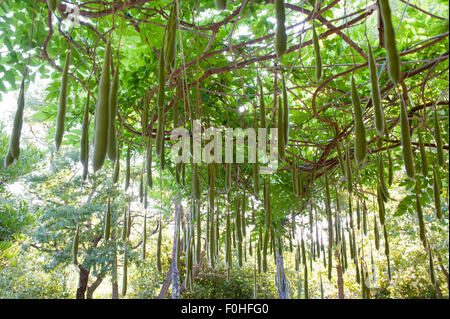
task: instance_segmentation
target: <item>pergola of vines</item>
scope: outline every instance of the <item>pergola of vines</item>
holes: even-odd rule
[[[290,166],[294,158],[302,163],[300,169],[310,171],[325,167],[332,168],[338,164],[335,150],[337,143],[345,144],[352,139],[353,120],[351,110],[350,90],[335,86],[338,80],[348,84],[352,73],[361,74],[359,86],[368,93],[367,35],[374,45],[383,46],[383,24],[379,14],[377,2],[366,2],[361,9],[355,9],[345,1],[335,0],[322,5],[315,11],[305,1],[294,4],[286,3],[288,46],[286,54],[290,59],[280,59],[274,52],[275,33],[270,31],[261,37],[241,36],[236,32],[242,25],[252,29],[263,26],[257,17],[260,12],[272,10],[272,1],[246,1],[229,3],[229,8],[212,22],[202,24],[199,16],[216,13],[212,5],[197,1],[185,7],[180,2],[179,41],[176,67],[167,75],[169,97],[165,111],[169,112],[180,102],[186,113],[185,121],[203,117],[203,123],[217,122],[213,111],[204,111],[202,94],[218,97],[211,100],[219,102],[213,107],[229,111],[238,110],[240,103],[248,103],[254,110],[258,109],[256,73],[263,75],[265,85],[264,98],[273,102],[267,104],[266,114],[272,114],[275,123],[276,101],[281,89],[280,80],[282,71],[287,73],[287,84],[291,107],[291,135],[287,150],[286,167]],[[390,134],[383,146],[376,147],[377,136],[373,136],[368,140],[369,153],[373,154],[389,148],[400,147],[400,140],[394,130],[399,124],[399,92],[409,99],[408,114],[412,133],[420,123],[411,119],[425,118],[433,108],[448,104],[448,92],[436,93],[435,81],[444,80],[448,72],[448,66],[440,67],[448,58],[448,52],[434,51],[425,61],[419,53],[448,40],[448,32],[412,43],[400,51],[402,66],[401,84],[396,87],[388,78],[384,50],[379,48],[376,60],[379,68],[381,93],[383,98],[383,108]],[[165,32],[170,4],[160,6],[159,1],[139,0],[135,1],[90,1],[79,4],[80,26],[96,34],[95,46],[101,47],[105,45],[107,38],[121,23],[140,32],[142,28],[148,26],[161,35]],[[57,70],[62,70],[47,53],[47,47],[56,31],[63,35],[83,57],[83,63],[91,64],[95,74],[99,72],[96,50],[62,29],[61,23],[70,18],[71,6],[63,2],[56,7],[60,17],[55,31],[54,17],[49,10],[47,15],[49,30],[42,47],[41,57]],[[311,73],[314,68],[311,58],[311,22],[314,19],[323,44],[321,48],[324,59],[324,76],[320,83],[315,82]],[[156,114],[151,118],[147,132],[140,131],[130,119],[129,109],[119,108],[119,119],[123,130],[135,135],[154,134]],[[373,117],[370,94],[361,94],[364,107],[364,120],[369,130],[373,127]],[[401,0],[405,5],[399,26],[404,23],[406,10],[416,10],[438,22],[445,19],[428,12],[406,1]],[[252,115],[249,106],[245,111],[237,113],[227,125],[239,123],[250,126],[253,120],[246,120]],[[98,21],[112,15],[116,23],[107,30],[96,27]],[[340,46],[341,56],[327,57],[328,43]],[[150,102],[154,96],[158,85],[155,79],[145,89]],[[149,53],[159,56],[160,48],[154,46],[151,38],[145,37]],[[362,24],[366,34],[354,40],[349,35],[352,28],[361,28]],[[135,101],[134,109],[137,116],[142,113],[143,96]],[[88,81],[74,72],[69,74],[86,89]],[[212,60],[225,58],[228,63],[217,67]],[[330,12],[344,12],[339,18],[327,19]],[[200,88],[195,94],[185,94],[192,88]],[[427,147],[435,147],[434,143],[426,143]],[[354,63],[347,63],[350,54]]]

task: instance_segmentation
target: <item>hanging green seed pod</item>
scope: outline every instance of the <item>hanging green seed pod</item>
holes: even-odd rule
[[[300,265],[301,261],[300,245],[301,244],[297,243],[295,259],[295,269],[298,273]]]
[[[156,140],[156,152],[157,156],[161,158],[161,168],[163,169],[164,166],[162,162],[163,162],[164,152],[164,131],[165,119],[164,110],[162,107],[158,113],[158,124]]]
[[[139,195],[140,203],[143,203],[144,196],[144,192],[143,175],[143,171],[141,171],[139,187]]]
[[[160,53],[159,61],[158,76],[159,83],[157,99],[157,105],[158,109],[160,109],[164,107],[165,95],[165,62],[164,47],[162,47]]]
[[[401,112],[400,115],[401,133],[401,137],[402,153],[407,177],[412,181],[416,180],[415,179],[415,173],[414,162],[411,144],[410,134],[410,130],[405,103],[402,95],[400,95]]]
[[[49,9],[53,12],[55,11],[57,4],[57,0],[47,0],[47,2]]]
[[[353,75],[351,79],[352,92],[353,114],[354,115],[355,131],[354,149],[355,149],[354,155],[357,166],[358,165],[363,162],[366,157],[367,153],[367,145],[365,129],[363,121],[363,116],[360,99],[355,82]]]
[[[179,186],[181,184],[180,177],[181,163],[177,163],[179,164],[176,164],[175,175],[176,181]]]
[[[285,148],[284,127],[284,121],[283,123],[284,118],[283,111],[283,107],[281,97],[279,97],[278,100],[278,114],[277,118],[278,122],[277,124],[278,140],[278,151],[280,160],[284,160],[285,158]]]
[[[16,113],[15,114],[12,133],[10,139],[9,149],[6,157],[5,158],[5,167],[10,165],[15,161],[13,160],[18,160],[20,153],[20,139],[23,121],[23,114],[25,103],[25,97],[24,99],[25,91],[25,86],[26,70],[21,83],[18,100]]]
[[[78,254],[80,229],[79,224],[77,224],[75,235],[73,239],[72,252],[72,260],[73,264],[78,265],[78,258],[77,260]]]
[[[442,212],[440,195],[441,191],[440,186],[436,165],[434,165],[433,168],[433,187],[434,201],[436,213],[437,218],[440,219],[442,218]]]
[[[288,97],[286,84],[285,80],[284,73],[282,73],[283,91],[283,117],[284,117],[283,121],[284,127],[284,131],[283,133],[285,145],[287,146],[289,142],[289,102]]]
[[[312,25],[313,39],[314,50],[315,60],[315,72],[316,82],[320,82],[322,75],[322,68],[323,70],[320,48],[319,40],[316,32],[314,20],[313,21]]]
[[[304,299],[309,299],[309,295],[308,280],[308,272],[306,264],[305,263],[304,270]]]
[[[304,192],[304,182],[303,175],[298,167],[297,176],[297,180],[299,196],[303,196]]]
[[[126,237],[129,238],[131,233],[132,220],[131,215],[131,209],[129,209],[127,219],[127,225],[126,223],[127,228],[127,232]]]
[[[126,166],[126,171],[125,186],[125,190],[126,192],[128,188],[130,183],[131,165],[130,160],[131,162],[131,146],[129,145],[127,149]]]
[[[331,280],[332,276],[332,249],[331,245],[329,245],[328,250],[328,280],[332,281]]]
[[[341,238],[342,236],[342,247],[343,265],[343,272],[345,273],[346,270],[348,266],[347,248],[346,236],[345,235],[343,227],[341,229],[342,233]]]
[[[236,228],[237,234],[238,242],[242,242],[243,238],[242,232],[242,228],[241,221],[242,223],[240,212],[240,201],[238,196],[236,196],[235,203],[235,222],[237,229]]]
[[[236,240],[237,235],[236,233],[237,231],[235,222],[233,222],[231,226],[232,226],[232,235],[233,245],[233,249],[236,249],[236,245],[237,239]]]
[[[232,171],[231,173],[232,169],[231,163],[226,163],[226,170],[225,183],[226,191],[229,192],[231,188],[232,179],[231,177]]]
[[[355,244],[353,238],[353,233],[351,229],[349,232],[349,240],[350,252],[350,256],[351,260],[355,261]]]
[[[379,240],[379,232],[377,220],[376,216],[375,215],[374,224],[375,244],[376,250],[379,250],[380,243]]]
[[[122,296],[124,297],[126,296],[127,288],[127,278],[128,262],[127,243],[125,243],[124,248],[124,254],[123,269],[123,273],[122,292]]]
[[[434,268],[434,264],[433,259],[432,252],[429,242],[428,244],[428,248],[429,264],[429,270],[431,282],[434,284],[436,284],[436,280]]]
[[[118,152],[118,158],[116,162],[115,160],[114,167],[113,184],[116,184],[118,182],[120,173],[120,152],[118,149],[117,154]]]
[[[175,1],[171,9],[167,29],[167,40],[165,54],[166,52],[165,62],[172,70],[175,65],[177,46],[177,35],[178,17],[177,2]]]
[[[144,214],[143,232],[142,235],[142,249],[141,254],[142,260],[145,260],[146,256],[146,250],[147,236],[146,219],[146,214]]]
[[[208,178],[209,176],[209,206],[212,212],[213,211],[214,213],[215,193],[215,175],[214,177],[215,172],[214,168],[214,164],[209,164],[208,167],[209,173]]]
[[[264,98],[263,85],[258,73],[257,77],[259,85],[260,91],[260,127],[262,128],[266,128],[267,126],[266,122],[265,103]]]
[[[306,255],[306,254],[305,242],[302,236],[301,238],[301,246],[302,258],[302,262],[305,266],[307,264]]]
[[[90,91],[90,85],[89,87],[87,95],[86,103],[83,114],[82,127],[82,132],[80,144],[80,161],[83,166],[83,180],[85,180],[87,176],[88,170],[89,148],[89,113]]]
[[[357,229],[360,230],[361,220],[361,215],[360,202],[358,198],[357,201],[356,211],[357,215]]]
[[[381,15],[383,23],[384,28],[384,32],[385,46],[387,52],[389,68],[389,75],[393,83],[396,84],[400,81],[401,76],[400,65],[400,59],[397,50],[396,46],[395,31],[392,24],[391,12],[389,4],[389,0],[380,0],[379,2]]]
[[[231,227],[229,213],[227,210],[226,227],[226,263],[228,268],[231,267]]]
[[[370,43],[368,43],[369,70],[371,83],[371,95],[374,112],[375,127],[379,137],[383,136],[385,128],[384,115],[381,102],[381,96],[379,88],[379,83],[377,71],[376,63]]]
[[[144,209],[147,209],[148,207],[148,200],[147,187],[145,187],[144,198]]]
[[[389,242],[387,233],[386,224],[383,225],[383,230],[385,245],[385,255],[388,256],[390,255],[389,248]]]
[[[367,208],[365,202],[366,201],[363,201],[363,205],[362,209],[363,215],[363,234],[367,236],[368,227],[367,214]]]
[[[438,162],[441,167],[445,169],[446,167],[444,156],[443,147],[443,143],[440,125],[439,124],[438,114],[436,110],[434,112],[434,139],[435,137],[437,156]]]
[[[386,257],[387,261],[388,271],[388,276],[390,282],[392,280],[392,276],[390,262],[390,257],[388,254]]]
[[[269,232],[267,229],[264,236],[263,250],[262,255],[263,259],[262,264],[262,270],[265,274],[267,271],[267,255],[268,255],[267,251],[269,239]]]
[[[387,201],[390,197],[387,186],[385,181],[385,177],[384,162],[382,156],[382,154],[381,153],[378,159],[378,169],[380,185],[381,194],[384,202],[388,202]]]
[[[147,168],[146,175],[146,179],[147,185],[151,188],[153,187],[152,172],[152,137],[149,133],[147,145],[146,164],[146,170]]]
[[[62,76],[59,96],[59,100],[57,116],[56,123],[55,142],[56,150],[58,151],[62,142],[62,140],[65,128],[65,120],[67,104],[67,95],[68,73],[70,65],[71,53],[70,47],[65,60]]]
[[[220,164],[215,162],[213,164],[214,171],[214,175],[217,182],[218,181],[220,180]]]
[[[242,242],[240,241],[239,240],[237,245],[238,247],[238,264],[240,268],[243,266],[243,262],[242,253],[243,253],[242,248]]]
[[[420,238],[425,247],[426,247],[426,233],[424,221],[422,206],[419,197],[419,189],[418,181],[416,181],[415,186],[416,207],[419,223],[419,230]]]
[[[247,203],[247,197],[246,199],[245,189],[244,192],[241,202],[242,206],[241,207],[241,220],[242,234],[245,239],[246,236],[246,220],[245,215]]]
[[[182,177],[182,186],[185,187],[185,165],[186,164],[182,163],[182,171],[181,169]]]
[[[423,141],[422,135],[420,131],[420,130],[417,131],[419,142],[419,146],[421,158],[422,175],[423,174],[426,178],[428,175],[428,161],[427,159],[425,147]]]
[[[216,9],[222,11],[226,9],[227,4],[227,0],[215,0]]]
[[[385,222],[385,211],[384,202],[382,196],[381,186],[378,183],[377,188],[377,199],[378,207],[380,222],[383,226]]]
[[[148,121],[149,106],[148,99],[146,91],[144,91],[143,101],[143,105],[142,124],[141,122],[142,130],[142,135],[145,136],[147,135]],[[176,122],[175,118],[174,120],[174,124]],[[175,105],[174,108],[175,110]]]
[[[103,165],[107,150],[110,109],[109,101],[110,95],[110,66],[111,46],[111,42],[109,39],[104,54],[103,66],[98,90],[98,96],[95,114],[94,144],[93,163],[94,173],[100,169]]]
[[[158,124],[156,142],[156,152],[159,158],[163,152],[164,129],[165,119],[164,109],[165,91],[165,75],[164,48],[161,49],[159,68],[159,89],[157,98],[158,116]]]
[[[292,178],[291,183],[292,181],[292,186],[293,192],[295,196],[299,196],[298,183],[298,179],[297,172],[298,174],[297,164],[295,160],[293,162],[291,172],[292,170],[292,174],[291,176]]]
[[[260,187],[259,182],[260,184],[259,171],[259,166],[258,159],[256,159],[256,161],[253,165],[253,188],[254,194],[256,198],[259,198]]]
[[[264,201],[265,219],[265,223],[266,229],[270,229],[271,225],[271,214],[270,195],[270,183],[267,178],[264,181],[264,191],[263,189],[264,197]]]
[[[104,237],[105,241],[108,241],[110,237],[111,221],[111,213],[110,196],[108,199],[106,214],[105,212]]]
[[[273,255],[274,261],[275,265],[276,263],[276,257],[275,248],[276,250],[275,244],[274,227],[271,227],[270,232],[270,254]]]
[[[208,232],[210,232],[209,239],[209,245],[210,251],[209,255],[210,259],[210,264],[213,269],[215,268],[215,250],[216,242],[215,233],[215,229],[214,224],[215,226],[214,215],[214,211],[211,211],[211,216],[210,229],[207,229]],[[197,249],[200,250],[200,249],[201,248]]]
[[[347,183],[347,189],[349,194],[353,193],[352,192],[353,181],[352,176],[352,171],[350,157],[349,144],[347,144],[346,149],[345,167]]]
[[[191,180],[192,194],[196,200],[200,200],[201,195],[200,182],[198,168],[198,164],[194,163],[192,165]]]
[[[193,211],[196,212],[196,217],[197,235],[197,239],[196,260],[199,261],[201,257],[201,218],[199,208],[200,203],[196,203],[195,199],[193,202]],[[210,234],[208,229],[209,225],[209,215],[207,215],[208,219],[207,220],[207,225],[206,232],[208,236],[207,241],[211,242],[210,237],[211,239]]]
[[[352,198],[350,194],[348,197],[348,214],[350,218],[349,217],[350,223],[350,228],[353,229],[354,229],[353,215],[352,204]]]
[[[254,265],[253,274],[253,287],[254,285],[253,294],[253,299],[257,299],[257,279],[255,266]]]
[[[165,164],[165,154],[164,150],[165,146],[165,140],[163,137],[162,146],[162,153],[160,155],[160,160],[161,170],[164,170]]]
[[[160,220],[159,223],[159,229],[157,243],[157,250],[156,254],[157,262],[157,269],[158,273],[161,273],[162,271],[161,258],[161,253],[162,235],[162,224]]]
[[[122,241],[126,241],[127,237],[127,228],[128,230],[127,223],[127,212],[128,211],[124,210],[122,226],[122,233],[121,238],[122,236]]]
[[[285,25],[285,7],[284,0],[275,0],[274,2],[276,18],[277,22],[276,35],[276,53],[278,57],[280,57],[286,52],[287,46],[287,37]]]
[[[109,101],[110,106],[109,115],[108,133],[107,148],[107,153],[110,160],[115,161],[117,160],[117,151],[116,122],[116,118],[118,101],[119,79],[119,61],[117,63],[110,92]]]

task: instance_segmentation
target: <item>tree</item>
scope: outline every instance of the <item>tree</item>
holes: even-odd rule
[[[79,4],[58,1],[54,10],[43,1],[8,2],[3,23],[15,26],[11,33],[0,33],[0,40],[9,52],[0,91],[18,88],[18,79],[27,84],[39,75],[50,80],[44,107],[39,107],[36,116],[42,123],[50,123],[47,139],[52,156],[56,157],[54,176],[34,180],[35,193],[45,205],[43,220],[34,238],[60,262],[70,263],[70,242],[80,226],[80,297],[85,295],[90,275],[98,278],[93,287],[107,275],[117,279],[117,250],[125,273],[136,259],[136,248],[145,241],[139,236],[119,238],[118,230],[130,219],[140,228],[144,215],[158,233],[152,256],[161,280],[161,296],[166,296],[172,279],[177,284],[177,269],[181,277],[180,294],[195,291],[195,281],[203,276],[206,265],[213,271],[225,268],[228,280],[240,268],[252,263],[259,273],[274,273],[271,266],[277,265],[279,297],[290,297],[301,273],[306,296],[314,297],[313,288],[321,287],[323,294],[369,298],[376,294],[375,263],[381,267],[381,283],[399,285],[396,275],[401,264],[418,263],[421,270],[429,269],[429,281],[438,296],[445,266],[436,279],[436,265],[446,263],[448,246],[448,180],[448,14],[445,3],[380,0],[370,4],[357,1],[310,1],[299,4],[276,0],[232,2],[195,1],[83,2]],[[232,150],[233,163],[196,163],[196,120],[201,122],[203,132],[212,127],[238,129],[277,128],[277,172],[263,175],[264,162],[252,163],[248,144],[244,148],[244,163],[237,163],[238,150]],[[176,163],[170,152],[176,141],[169,138],[174,128],[184,128],[193,144],[187,162]],[[111,241],[102,240],[108,201],[111,205]],[[401,248],[412,244],[423,258],[409,260],[400,254]],[[179,240],[171,231],[180,207],[174,204],[177,197],[184,212],[180,218]],[[172,259],[168,257],[162,243],[168,234],[172,240]],[[126,190],[111,181],[115,167]],[[260,160],[271,155],[268,138],[266,152],[258,150]],[[58,164],[66,150],[71,163]],[[74,169],[80,159],[85,172]],[[372,267],[370,257],[374,252],[376,261]],[[129,215],[117,214],[128,207]],[[60,153],[54,153],[53,138]],[[203,136],[203,148],[210,140]]]

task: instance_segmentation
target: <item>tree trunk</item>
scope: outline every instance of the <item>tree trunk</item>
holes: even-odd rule
[[[439,284],[438,278],[436,277],[435,283],[435,287],[437,299],[441,299],[443,298],[441,290]]]
[[[157,299],[162,299],[166,298],[167,293],[171,283],[172,283],[174,275],[173,274],[173,268],[174,258],[172,258],[172,263],[167,274]],[[175,198],[175,211],[176,231],[180,232],[179,231],[179,224],[183,214],[183,209],[180,201],[179,196]],[[181,292],[179,280],[179,273],[177,268],[178,276],[178,298]],[[175,238],[174,241],[173,249],[175,249],[175,255],[177,251],[177,238]],[[179,244],[183,246],[184,237]],[[172,290],[172,298],[177,299],[173,297],[174,292]],[[175,267],[177,267],[176,262],[175,258]],[[171,289],[174,290],[174,288]]]
[[[339,249],[336,249],[335,251],[335,255],[336,259],[338,262],[336,266],[337,276],[338,294],[338,298],[341,299],[345,299],[344,294],[343,275],[341,261]]]
[[[79,265],[79,281],[77,290],[76,295],[76,299],[85,299],[86,292],[89,276],[89,270],[86,270],[83,266]]]
[[[441,256],[440,256],[436,250],[435,249],[435,253],[438,259],[439,266],[446,279],[447,283],[448,289],[450,292],[449,275],[449,274],[447,270],[444,266],[442,262]]]
[[[285,274],[284,269],[283,261],[282,246],[281,248],[282,243],[281,240],[278,240],[278,244],[281,245],[279,249],[275,248],[276,259],[277,269],[277,286],[279,295],[279,299],[286,299],[287,297],[287,286]]]
[[[88,287],[87,292],[87,299],[93,299],[93,294],[95,290],[96,290],[103,280],[103,277],[99,276],[98,276],[94,282]]]

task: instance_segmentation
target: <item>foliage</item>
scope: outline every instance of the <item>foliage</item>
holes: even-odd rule
[[[200,245],[209,244],[205,231],[212,214],[207,203],[210,189],[207,164],[198,167],[201,193],[199,216],[194,216],[190,181],[196,179],[189,162],[183,167],[186,183],[176,181],[177,167],[167,151],[177,142],[169,139],[171,129],[179,126],[191,130],[195,119],[200,119],[204,127],[252,128],[259,125],[261,100],[265,105],[266,121],[270,129],[279,126],[276,104],[282,92],[281,78],[285,78],[290,127],[285,160],[279,160],[277,173],[256,180],[252,163],[232,164],[232,191],[225,193],[225,166],[219,167],[220,175],[215,184],[216,208],[214,221],[220,229],[217,269],[208,268],[209,251],[200,262],[201,266],[193,291],[184,291],[183,298],[251,298],[254,260],[249,260],[240,268],[236,265],[237,255],[233,246],[233,267],[229,280],[223,263],[226,215],[235,223],[234,199],[247,197],[247,239],[255,248],[261,233],[274,234],[270,241],[285,239],[291,247],[284,248],[285,268],[291,297],[296,295],[296,283],[305,270],[295,271],[295,250],[304,238],[306,266],[309,270],[310,298],[318,298],[320,285],[325,286],[325,298],[337,298],[337,281],[335,273],[327,281],[327,250],[334,238],[330,238],[332,223],[341,222],[339,231],[351,241],[355,256],[343,275],[345,295],[349,298],[361,298],[357,264],[370,264],[370,252],[374,254],[374,266],[379,279],[369,293],[376,298],[434,298],[438,292],[430,283],[427,244],[431,247],[438,286],[448,299],[444,276],[437,266],[437,255],[448,270],[448,177],[449,103],[448,86],[449,36],[448,1],[390,1],[397,49],[400,55],[402,77],[398,85],[390,80],[389,71],[392,61],[387,61],[377,5],[361,1],[319,1],[321,7],[313,9],[306,1],[286,2],[287,52],[281,57],[274,55],[276,18],[272,0],[228,1],[227,11],[216,11],[213,1],[150,1],[130,2],[76,1],[81,25],[75,26],[68,12],[75,7],[75,1],[60,2],[55,13],[49,11],[46,1],[25,0],[0,2],[0,94],[16,89],[28,67],[27,84],[43,79],[50,83],[41,90],[46,99],[31,105],[33,121],[45,129],[48,157],[31,145],[23,145],[19,161],[7,168],[0,164],[0,250],[2,263],[23,262],[23,266],[6,269],[1,291],[7,298],[25,296],[42,297],[35,286],[72,266],[72,241],[76,228],[80,226],[79,270],[90,270],[89,276],[109,280],[124,263],[121,233],[124,212],[129,211],[133,223],[127,241],[131,292],[126,297],[152,298],[157,296],[166,274],[156,272],[156,236],[151,237],[147,262],[139,259],[144,213],[148,218],[147,228],[153,230],[159,220],[164,228],[162,262],[164,271],[170,268],[174,199],[181,196],[184,230],[198,220],[203,231]],[[118,132],[120,173],[119,184],[112,183],[114,164],[110,159],[94,174],[90,164],[87,182],[82,180],[79,160],[82,118],[85,105],[89,111],[89,151],[93,151],[92,138],[99,125],[95,123],[103,57],[108,39],[112,44],[112,63],[103,69],[119,74],[118,111],[113,116]],[[69,48],[72,56],[63,144],[58,153],[53,145],[60,93],[62,67]],[[353,75],[360,98],[368,151],[366,159],[357,165],[354,160],[354,124],[350,80]],[[386,129],[381,139],[375,131],[367,53],[368,41],[374,50]],[[152,158],[154,187],[142,186],[141,193],[148,193],[148,208],[139,200],[140,182],[146,174],[147,138],[156,136],[158,126],[165,136],[165,168],[162,156]],[[159,70],[162,52],[168,38],[169,12],[175,3],[180,4],[175,63]],[[437,218],[432,175],[424,176],[418,134],[420,130],[430,168],[436,166],[443,218]],[[379,161],[387,158],[388,152],[392,159],[393,182],[385,199],[377,198],[377,186],[383,184]],[[406,177],[401,132],[410,132],[416,173],[415,180]],[[257,281],[266,289],[258,297],[276,297],[272,251],[267,273]],[[8,254],[13,241],[24,244],[23,251],[38,249],[46,258],[34,266],[35,255],[26,255],[26,260]],[[367,204],[369,232],[365,235],[355,219],[356,203]],[[111,240],[105,242],[103,235],[108,200],[112,202]],[[294,163],[303,179],[304,193],[298,197],[293,194]],[[123,191],[127,148],[131,151],[131,187]],[[443,141],[444,164],[440,163],[434,116],[436,114]],[[400,127],[400,100],[407,99],[407,129]],[[266,197],[253,193],[255,183],[270,182],[270,192]],[[10,140],[0,126],[0,156],[5,156]],[[353,185],[347,171],[340,168],[338,146],[344,151],[348,168],[353,174]],[[321,81],[315,78],[318,43],[320,48],[323,66]],[[159,94],[165,94],[164,117],[158,115],[155,100]],[[25,278],[23,288],[18,286],[9,294],[5,293],[15,277]],[[69,296],[60,289],[49,284],[43,294]],[[381,248],[375,251],[375,215],[380,228]],[[27,188],[23,195],[12,194],[9,188],[19,184]],[[426,230],[426,243],[419,240],[419,224]],[[145,97],[149,99],[148,123],[144,123]],[[313,22],[320,41],[313,46],[312,26]],[[159,71],[167,73],[164,82],[159,81]],[[183,259],[180,274],[185,277],[186,265]],[[316,245],[324,247],[317,257]],[[384,211],[386,223],[379,224]],[[388,278],[388,257],[392,278]],[[330,189],[326,189],[325,180],[329,180]],[[262,96],[258,89],[261,78]]]

